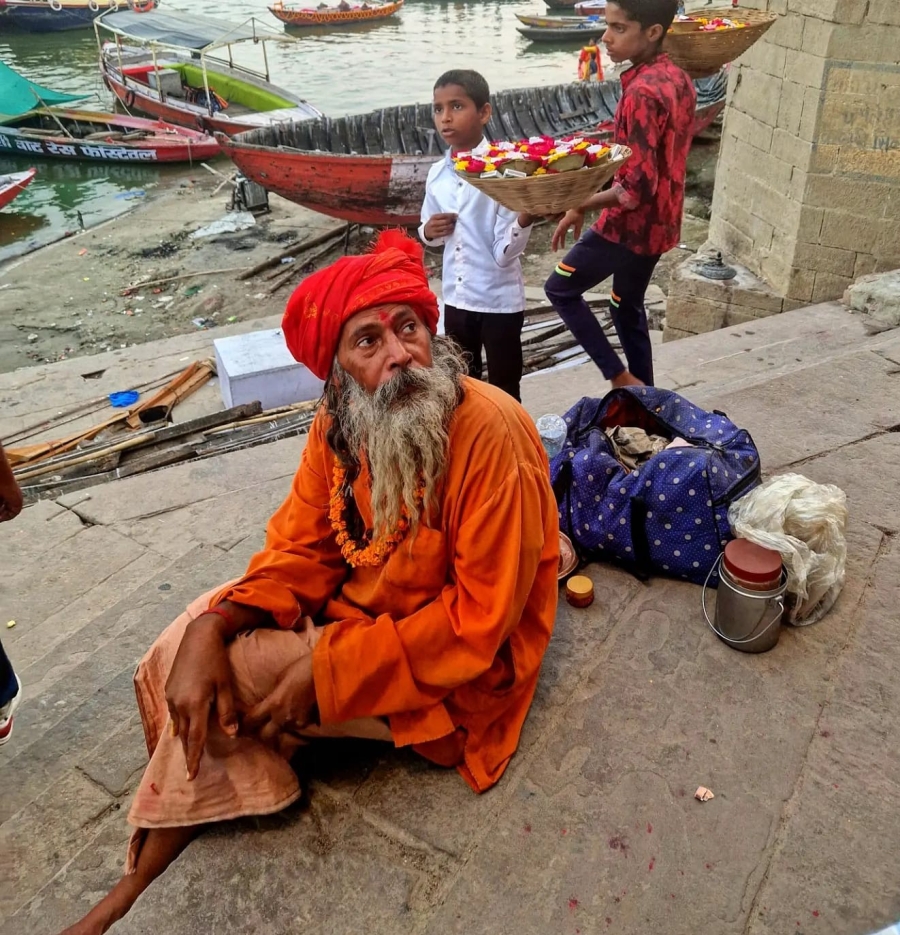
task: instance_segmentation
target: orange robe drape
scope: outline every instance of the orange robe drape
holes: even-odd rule
[[[533,422],[519,404],[496,388],[465,377],[464,396],[451,424],[448,468],[442,485],[440,515],[399,546],[382,567],[351,569],[342,558],[327,516],[334,459],[325,439],[326,417],[320,414],[315,421],[290,493],[269,523],[265,548],[253,557],[244,578],[220,592],[212,602],[227,599],[269,611],[281,627],[292,628],[307,614],[324,626],[312,656],[320,722],[325,725],[366,717],[387,717],[396,746],[410,745],[432,760],[456,767],[475,791],[483,791],[498,781],[514,752],[535,690],[541,661],[553,630],[558,592],[558,517],[545,455]],[[354,498],[368,526],[372,519],[367,475],[364,470],[354,485]]]

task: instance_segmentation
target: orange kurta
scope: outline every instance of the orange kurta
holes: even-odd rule
[[[254,556],[243,579],[218,594],[213,602],[226,599],[270,611],[280,627],[293,628],[305,614],[325,626],[313,654],[315,686],[322,725],[368,716],[387,716],[396,745],[415,745],[420,752],[442,763],[464,737],[464,756],[452,761],[474,790],[483,791],[498,781],[514,751],[536,687],[541,661],[551,635],[557,606],[558,518],[545,455],[533,422],[518,403],[498,389],[465,377],[464,397],[451,423],[448,467],[440,496],[440,514],[399,547],[381,567],[351,569],[342,558],[327,516],[334,458],[325,440],[326,416],[316,417],[290,494],[269,523],[265,548]],[[365,522],[372,525],[367,475],[363,471],[353,490]]]

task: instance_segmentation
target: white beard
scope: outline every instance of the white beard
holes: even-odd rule
[[[335,362],[325,399],[335,424],[328,441],[336,434],[341,438],[339,457],[365,458],[370,470],[374,538],[395,532],[404,513],[408,518],[412,535],[423,517],[428,518],[436,506],[438,487],[447,467],[450,420],[460,401],[460,381],[467,368],[456,346],[446,339],[434,338],[433,343],[433,365],[428,368],[411,368],[404,370],[370,394]]]

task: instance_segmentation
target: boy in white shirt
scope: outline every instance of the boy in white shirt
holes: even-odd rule
[[[524,283],[519,257],[528,242],[534,218],[510,211],[456,175],[453,162],[456,152],[474,150],[484,143],[484,128],[491,116],[488,83],[479,73],[469,70],[454,70],[443,73],[434,86],[434,125],[449,147],[443,159],[429,170],[419,232],[426,246],[444,245],[443,268],[444,331],[457,341],[469,360],[469,376],[482,379],[482,346],[486,356],[489,381],[519,400],[523,363],[521,341],[525,302]]]

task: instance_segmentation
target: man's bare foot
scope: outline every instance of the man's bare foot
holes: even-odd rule
[[[626,369],[620,374],[610,381],[613,388],[618,388],[628,386],[645,386],[644,382],[637,378]]]
[[[65,930],[60,935],[101,935],[128,912],[140,894],[142,889],[134,874],[122,878],[110,892],[81,920]]]
[[[102,935],[117,921],[126,915],[142,892],[171,864],[198,832],[198,826],[151,829],[147,831],[138,855],[135,872],[122,877],[110,892],[79,922],[65,930],[61,935]]]

